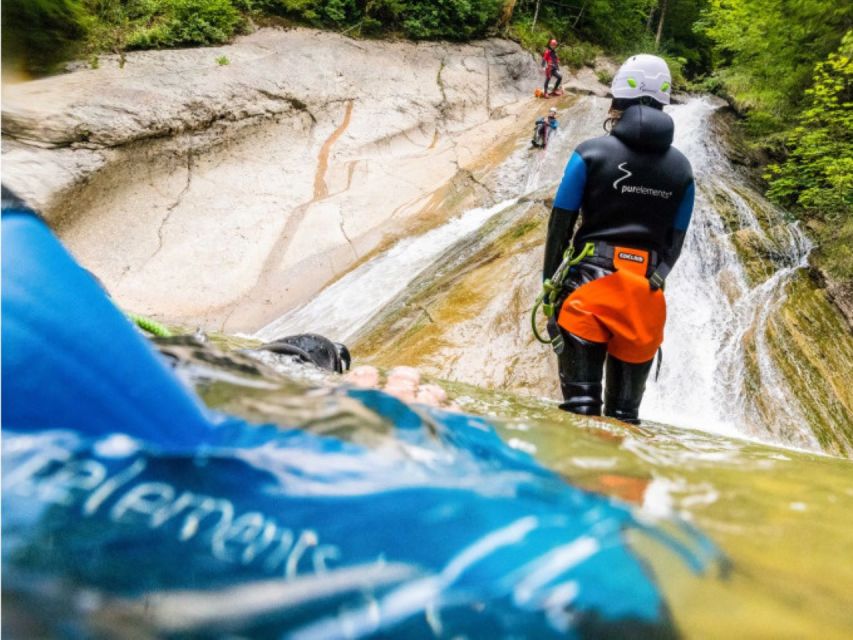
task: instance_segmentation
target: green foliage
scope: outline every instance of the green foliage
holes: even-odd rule
[[[609,0],[589,0],[585,14],[578,23],[579,34],[586,39],[599,43],[609,50],[621,52],[636,52],[638,40],[646,34],[646,21],[649,14],[658,4],[658,0],[622,0],[616,3]],[[643,45],[641,50],[654,52],[654,46]]]
[[[612,83],[614,76],[610,71],[606,70],[600,70],[596,72],[597,79],[603,84],[608,86]]]
[[[770,181],[769,195],[778,202],[797,206],[826,221],[835,222],[841,217],[853,217],[853,30],[846,35],[838,52],[833,53],[815,67],[813,86],[805,92],[809,101],[807,108],[798,116],[798,124],[788,136],[789,155],[783,163],[769,165],[767,177]]]
[[[83,0],[88,13],[89,35],[87,46],[90,51],[113,51],[118,52],[128,49],[218,44],[226,42],[243,26],[244,19],[231,0]],[[241,0],[244,6],[250,6],[249,0]]]
[[[222,55],[216,58],[216,61],[219,66],[226,66],[230,64],[230,61],[227,56]]]
[[[87,29],[86,14],[80,0],[2,0],[2,53],[4,65],[15,65],[30,73],[44,73],[53,70],[58,63],[73,53],[79,41],[85,36]]]
[[[256,0],[253,7],[257,10],[275,15],[287,17],[292,19],[314,23],[319,20],[320,16],[316,9],[318,3],[317,0]]]
[[[242,17],[229,0],[144,0],[132,3],[144,7],[145,13],[140,17],[151,26],[140,26],[127,37],[127,48],[142,48],[216,44],[223,43],[233,36],[237,27],[242,21]]]
[[[536,2],[528,3],[516,12],[510,32],[524,47],[540,54],[550,36],[556,37],[561,44],[558,52],[562,61],[571,67],[592,66],[595,58],[603,49],[615,57],[624,58],[637,53],[656,53],[667,61],[673,75],[673,86],[677,89],[687,88],[687,73],[709,72],[710,42],[704,35],[695,34],[692,24],[709,0],[667,0],[660,47],[655,39],[661,0],[623,0],[618,3],[607,0],[569,0],[558,3],[542,2],[535,29],[531,23]]]
[[[429,2],[409,1],[399,14],[399,19],[405,34],[413,39],[428,39],[445,38],[463,40],[485,34],[486,30],[497,22],[502,3],[498,0],[433,0]]]
[[[538,20],[534,28],[530,15],[518,19],[512,24],[509,30],[509,34],[520,43],[522,47],[538,55],[543,53],[549,40],[553,37],[557,39],[559,43],[557,50],[561,63],[566,66],[577,69],[583,66],[593,66],[596,57],[601,54],[601,49],[593,44],[579,40],[572,33],[569,26],[564,22],[545,19]]]
[[[665,52],[680,61],[680,66],[686,75],[695,76],[712,72],[712,43],[708,36],[694,29],[694,25],[708,6],[709,0],[668,0],[662,36],[662,42]],[[653,21],[653,27],[657,24]]]
[[[436,0],[429,2],[417,0],[3,0],[3,55],[7,61],[17,58],[26,60],[29,67],[44,72],[79,48],[90,54],[106,51],[119,52],[129,49],[219,44],[227,41],[242,28],[248,15],[273,15],[292,22],[359,33],[397,33],[413,39],[439,39],[464,40],[488,35],[498,23],[505,0]],[[575,57],[588,57],[587,51],[572,51]]]
[[[299,22],[306,22],[316,26],[358,28],[358,32],[368,34],[396,32],[413,39],[440,39],[463,40],[486,35],[498,21],[503,4],[502,0],[434,0],[427,2],[411,0],[255,0],[255,8]]]
[[[786,140],[789,153],[785,162],[770,165],[765,176],[770,182],[768,194],[772,199],[797,211],[818,241],[819,248],[815,258],[816,263],[835,278],[853,280],[853,31],[848,31],[838,51],[831,54],[815,67],[813,86],[806,91],[808,102]]]
[[[836,49],[853,16],[853,4],[833,0],[708,0],[708,6],[696,25],[696,32],[708,37],[714,44],[714,63],[723,69],[720,76],[740,108],[750,113],[759,112],[766,122],[757,130],[762,133],[768,126],[783,127],[803,103],[805,92],[811,81],[811,72],[815,64]]]

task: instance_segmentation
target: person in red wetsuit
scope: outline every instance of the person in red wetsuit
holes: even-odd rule
[[[558,44],[555,39],[551,39],[542,57],[542,65],[545,70],[545,77],[544,92],[545,96],[549,96],[549,86],[551,78],[557,78],[552,93],[556,94],[560,86],[562,80],[562,76],[559,70],[559,59],[556,50]]]

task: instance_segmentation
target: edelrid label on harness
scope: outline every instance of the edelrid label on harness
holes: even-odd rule
[[[645,260],[644,256],[638,255],[625,252],[618,252],[618,258],[638,263],[645,263]]]

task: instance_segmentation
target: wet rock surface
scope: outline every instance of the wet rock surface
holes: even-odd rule
[[[529,98],[540,77],[534,58],[509,41],[491,40],[464,45],[437,43],[363,42],[317,31],[263,29],[226,47],[132,53],[121,67],[117,58],[103,57],[99,67],[9,87],[3,103],[3,181],[42,212],[82,264],[100,276],[122,307],[164,319],[228,331],[251,331],[305,299],[373,251],[416,225],[440,220],[448,183],[476,181],[478,168],[498,160],[489,149],[533,117],[540,105]]]

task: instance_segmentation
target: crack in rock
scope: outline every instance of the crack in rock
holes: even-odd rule
[[[446,57],[443,56],[440,61],[440,65],[436,77],[436,82],[439,88],[442,98],[442,99],[438,106],[438,110],[440,114],[441,120],[447,120],[450,107],[450,104],[446,93],[446,89],[442,77],[442,73],[446,66]]]
[[[419,304],[416,308],[420,310],[427,318],[431,324],[435,324],[435,320],[434,319],[429,312],[424,306]]]
[[[190,189],[192,184],[193,166],[193,157],[192,150],[189,150],[187,156],[187,173],[185,185],[172,204],[167,207],[166,214],[162,220],[157,230],[158,242],[158,246],[154,252],[145,260],[145,264],[149,262],[162,250],[164,243],[164,231],[165,227],[169,221],[173,212],[181,203],[183,199]]]
[[[491,90],[491,68],[488,51],[484,45],[483,50],[483,54],[486,66],[486,109],[490,119],[492,117],[491,100],[490,94]]]
[[[345,229],[345,225],[344,214],[342,210],[340,212],[339,226],[342,234],[346,240],[350,247],[352,251],[355,258],[358,260],[359,256],[351,239],[347,233]]]

